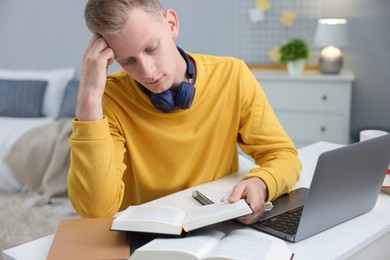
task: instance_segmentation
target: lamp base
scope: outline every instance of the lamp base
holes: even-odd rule
[[[319,62],[319,68],[322,74],[336,74],[340,73],[341,69],[343,65],[343,59],[342,57],[338,57],[337,59],[332,58],[332,59],[324,57],[320,57]]]
[[[325,74],[338,74],[340,71],[343,65],[343,57],[340,49],[336,47],[331,45],[322,49],[320,53],[319,64],[320,71]]]

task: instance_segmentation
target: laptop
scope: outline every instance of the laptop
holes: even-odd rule
[[[273,202],[274,206],[272,210],[265,213],[259,221],[251,225],[254,228],[291,242],[297,242],[344,222],[367,212],[371,210],[375,205],[390,162],[390,134],[361,142],[355,143],[336,149],[322,153],[319,157],[317,163],[311,184],[310,189],[300,188],[280,197]]]

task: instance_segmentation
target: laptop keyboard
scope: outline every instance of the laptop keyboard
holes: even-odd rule
[[[296,209],[280,214],[279,215],[265,220],[260,222],[261,225],[264,226],[271,228],[290,235],[295,235],[298,228],[299,223],[301,216],[303,208],[303,206]]]

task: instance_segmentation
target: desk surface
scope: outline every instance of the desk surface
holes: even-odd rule
[[[292,243],[286,242],[291,251],[295,253],[294,259],[344,259],[351,256],[363,248],[370,244],[390,231],[390,196],[383,193],[381,193],[374,209],[367,213],[297,243]],[[159,204],[175,206],[185,209],[192,208],[199,205],[196,201],[192,199],[191,194],[194,189],[198,189],[212,200],[217,201],[240,179],[241,175],[239,174],[233,174],[210,184],[208,183],[176,193],[166,197],[148,203]],[[340,145],[324,142],[319,142],[303,148],[298,151],[302,162],[302,171],[300,181],[296,184],[295,188],[304,187],[309,187],[318,157],[322,152],[340,147]],[[45,259],[50,248],[54,234],[34,241],[12,248],[3,251],[3,259]]]

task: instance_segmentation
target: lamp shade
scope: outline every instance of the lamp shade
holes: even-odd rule
[[[339,47],[345,47],[348,45],[347,24],[347,19],[319,19],[316,29],[314,40],[314,45],[318,47],[324,47],[332,45]]]

